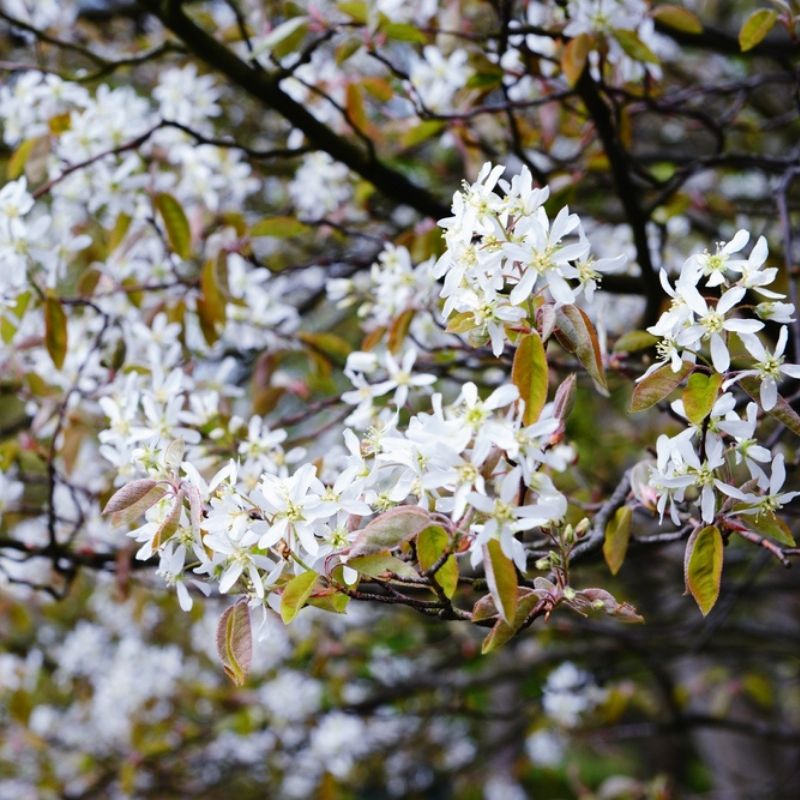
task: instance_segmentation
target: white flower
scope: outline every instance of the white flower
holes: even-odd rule
[[[682,346],[692,348],[697,347],[701,341],[710,340],[710,350],[712,362],[716,371],[724,374],[730,366],[730,356],[724,337],[724,332],[754,333],[764,327],[764,323],[758,320],[746,319],[726,318],[727,314],[742,300],[746,291],[743,287],[731,287],[719,299],[715,307],[711,308],[695,287],[685,286],[682,291],[682,295],[691,309],[698,317],[697,321],[682,330],[677,337],[677,343]]]
[[[800,494],[798,491],[784,492],[780,491],[785,481],[786,473],[783,454],[778,452],[772,462],[771,476],[768,480],[764,477],[759,483],[759,487],[766,493],[762,495],[751,492],[744,492],[733,486],[722,483],[718,484],[720,489],[731,497],[745,504],[746,508],[740,509],[734,513],[758,516],[763,513],[770,514],[780,510],[782,506],[788,503]]]
[[[754,335],[744,334],[740,336],[748,351],[756,361],[754,368],[740,372],[735,378],[738,379],[749,376],[756,376],[760,381],[760,398],[762,407],[766,412],[775,407],[778,397],[778,382],[783,374],[793,378],[800,378],[800,365],[794,364],[785,364],[783,353],[788,339],[788,330],[786,326],[781,326],[774,352],[770,354],[765,348],[758,337]]]

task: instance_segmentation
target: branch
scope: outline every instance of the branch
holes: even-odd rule
[[[625,212],[628,224],[631,228],[647,299],[645,318],[648,324],[654,322],[658,316],[663,295],[663,291],[651,258],[646,227],[649,219],[630,173],[628,155],[617,136],[610,109],[593,80],[587,68],[575,86],[594,123],[610,165],[615,189]]]
[[[264,105],[275,111],[303,133],[314,148],[324,152],[373,184],[382,194],[400,204],[408,205],[424,215],[439,219],[449,214],[448,207],[426,189],[415,184],[404,175],[337,134],[279,87],[279,76],[270,75],[250,66],[186,16],[179,3],[169,0],[138,0],[140,5],[154,15],[185,44],[187,48],[205,63],[227,77],[232,82]]]

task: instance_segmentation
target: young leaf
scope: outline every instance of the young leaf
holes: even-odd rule
[[[553,404],[554,408],[554,416],[561,420],[565,420],[570,414],[574,404],[577,380],[575,374],[570,374],[558,387],[555,393]]]
[[[631,353],[636,352],[650,348],[658,341],[658,337],[654,336],[648,332],[643,330],[632,330],[622,335],[615,343],[613,348],[614,352],[624,352]]]
[[[556,314],[558,326],[556,336],[564,348],[569,352],[573,352],[592,378],[598,391],[605,396],[609,395],[605,375],[601,350],[595,329],[589,318],[583,310],[573,305],[566,305],[558,309]]]
[[[149,479],[139,479],[131,482],[122,487],[113,494],[101,513],[105,514],[114,513],[129,507],[143,498],[151,489],[157,485],[156,481]]]
[[[45,341],[47,350],[56,368],[61,369],[65,359],[68,343],[67,319],[60,301],[53,297],[46,297],[45,302]]]
[[[561,57],[561,67],[564,75],[570,86],[574,86],[580,78],[585,67],[587,59],[593,43],[592,39],[588,34],[582,33],[570,40],[563,49]]]
[[[420,567],[424,571],[431,569],[439,560],[449,547],[451,538],[441,526],[430,526],[421,531],[417,538],[417,556]],[[457,560],[451,553],[444,562],[434,574],[433,577],[448,598],[452,598],[456,590],[459,576]]]
[[[694,531],[687,542],[684,565],[686,588],[693,596],[704,617],[708,614],[715,604],[719,596],[723,559],[723,543],[721,534],[716,526],[709,526]]]
[[[166,495],[167,491],[163,485],[155,485],[146,492],[142,497],[125,508],[112,513],[111,521],[114,526],[127,526],[131,524]]]
[[[376,578],[389,571],[401,577],[420,578],[418,574],[411,565],[387,551],[383,551],[353,558],[348,560],[346,565],[367,577]]]
[[[273,217],[266,217],[257,222],[250,228],[250,237],[266,237],[287,238],[299,236],[314,230],[309,226],[301,221],[289,216],[277,216]]]
[[[667,4],[659,6],[653,10],[653,17],[659,22],[666,26],[679,31],[696,34],[702,33],[703,29],[702,23],[695,13],[685,8],[675,5]]]
[[[629,407],[629,411],[633,413],[647,409],[664,399],[693,371],[695,364],[685,360],[678,372],[673,372],[670,364],[666,364],[635,385]]]
[[[15,180],[23,173],[27,162],[33,148],[37,143],[37,138],[31,138],[23,141],[8,160],[6,167],[7,180]]]
[[[315,584],[319,576],[316,572],[309,570],[294,577],[286,584],[281,595],[280,614],[284,623],[288,624],[292,621],[311,595]]]
[[[697,372],[690,375],[682,397],[687,418],[695,425],[700,425],[710,412],[716,400],[724,377],[717,373],[710,375]]]
[[[414,308],[404,310],[395,318],[389,326],[387,343],[390,351],[396,354],[401,350],[409,331],[410,325],[416,312]]]
[[[532,332],[521,337],[518,343],[512,366],[512,382],[517,386],[521,398],[525,403],[525,407],[523,421],[525,425],[530,425],[537,421],[547,399],[548,381],[548,367],[544,345],[538,333]]]
[[[659,60],[655,54],[638,36],[634,31],[623,29],[616,29],[613,34],[624,51],[633,59],[649,63],[658,64]]]
[[[623,564],[630,539],[632,511],[629,506],[621,506],[616,512],[606,527],[603,548],[603,555],[612,575],[616,575]]]
[[[778,14],[775,10],[763,8],[753,12],[743,24],[739,32],[738,38],[740,46],[742,52],[746,52],[752,49],[762,42],[774,25],[778,18]]]
[[[772,512],[762,511],[759,515],[748,514],[744,514],[739,517],[739,520],[750,529],[762,535],[773,539],[783,545],[790,547],[796,547],[796,542],[791,531],[786,524]]]
[[[412,538],[430,524],[430,518],[427,512],[417,506],[401,506],[387,511],[377,517],[360,531],[350,551],[350,558],[392,549],[407,540]]]
[[[512,561],[503,553],[499,541],[495,539],[490,539],[483,549],[483,556],[486,578],[489,589],[502,620],[510,624],[514,619],[516,613],[518,599],[517,594],[518,586],[516,570]]]
[[[169,512],[157,529],[151,541],[152,549],[155,551],[177,531],[180,520],[184,496],[183,489],[176,494],[171,508]]]
[[[166,193],[159,193],[154,200],[165,226],[168,240],[175,253],[183,259],[188,259],[191,253],[191,235],[188,220],[181,205],[174,196]]]
[[[500,618],[483,641],[481,650],[482,654],[486,654],[502,646],[515,635],[540,600],[538,594],[529,590],[520,590],[514,617],[510,624]]]
[[[252,635],[249,611],[246,600],[242,599],[227,609],[222,615],[217,626],[216,639],[217,649],[225,672],[235,685],[240,686],[244,684],[252,659]]]

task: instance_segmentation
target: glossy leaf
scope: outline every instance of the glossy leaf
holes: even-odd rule
[[[628,411],[639,412],[649,408],[668,397],[693,370],[695,365],[685,360],[678,372],[673,372],[670,364],[666,364],[635,385]]]
[[[305,605],[313,590],[315,584],[319,576],[316,572],[309,570],[295,576],[286,584],[281,595],[280,614],[284,623],[289,624],[296,616],[301,609]]]
[[[420,578],[412,566],[396,556],[391,555],[388,551],[382,551],[349,559],[347,565],[366,577],[377,578],[388,572],[393,573],[401,577]]]
[[[250,228],[250,237],[267,237],[286,238],[299,236],[307,233],[313,229],[308,225],[293,217],[287,216],[277,216],[264,218],[257,222]]]
[[[703,373],[695,372],[689,378],[682,397],[687,418],[695,425],[700,425],[709,414],[717,398],[724,377],[717,373],[709,375]]]
[[[510,624],[515,618],[518,599],[517,595],[518,585],[516,570],[514,564],[503,552],[499,540],[491,539],[483,548],[484,565],[487,583],[492,597],[502,620]]]
[[[418,534],[416,548],[419,565],[423,571],[428,571],[439,561],[450,545],[450,535],[440,526],[429,526]],[[459,571],[456,557],[451,553],[436,571],[433,577],[448,598],[452,598],[458,585]]]
[[[561,59],[561,67],[564,75],[570,86],[574,86],[580,78],[585,68],[588,56],[592,48],[593,40],[588,34],[582,33],[570,40],[565,46],[562,52]]]
[[[721,534],[716,526],[707,526],[692,533],[686,545],[684,568],[686,588],[693,596],[704,617],[708,614],[716,603],[719,595],[723,562],[723,543]]]
[[[697,34],[702,33],[703,29],[702,23],[696,14],[688,9],[680,6],[669,4],[657,6],[652,12],[653,16],[657,21],[670,28],[683,32]]]
[[[514,616],[510,623],[502,619],[498,620],[482,644],[481,653],[486,654],[497,649],[506,643],[516,634],[540,601],[538,593],[528,590],[519,590]]]
[[[517,386],[521,398],[525,404],[523,421],[525,425],[530,425],[537,421],[546,402],[548,386],[548,365],[544,346],[538,333],[532,332],[521,337],[517,345],[512,367],[512,382]]]
[[[742,52],[746,52],[752,49],[762,42],[773,27],[778,18],[777,11],[770,9],[763,8],[755,11],[747,18],[740,29],[738,37],[740,47]]]
[[[166,193],[156,195],[155,203],[164,223],[170,245],[176,254],[183,259],[188,259],[191,254],[191,233],[187,217],[181,205],[175,197]]]
[[[613,347],[614,352],[625,352],[629,353],[638,352],[650,348],[658,341],[658,337],[654,336],[648,332],[643,330],[635,330],[627,332],[618,338]]]
[[[603,548],[603,554],[606,562],[612,574],[616,575],[624,562],[630,538],[631,530],[632,509],[628,506],[619,507],[606,527]]]
[[[48,296],[45,300],[45,340],[48,353],[57,369],[61,369],[67,353],[68,339],[67,318],[62,305],[58,299]]]

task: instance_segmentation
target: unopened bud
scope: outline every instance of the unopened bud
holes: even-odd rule
[[[550,566],[550,561],[549,557],[544,557],[537,560],[534,565],[536,569],[541,571],[548,570]]]
[[[564,542],[569,545],[573,544],[575,540],[575,532],[573,526],[569,523],[564,529],[562,534]]]
[[[578,524],[575,529],[575,534],[578,539],[582,538],[588,531],[590,527],[591,523],[588,517],[584,517]]]

